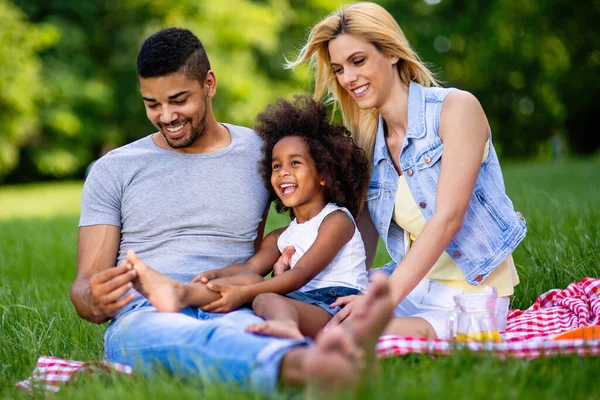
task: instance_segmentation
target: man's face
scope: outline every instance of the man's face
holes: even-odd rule
[[[139,78],[140,89],[145,105],[147,117],[163,136],[169,146],[174,149],[182,149],[192,146],[196,140],[204,135],[206,118],[208,110],[209,98],[206,90],[198,80],[191,80],[182,73],[177,72],[165,76],[149,78]]]

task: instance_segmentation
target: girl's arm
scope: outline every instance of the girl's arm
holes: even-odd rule
[[[249,259],[245,263],[235,264],[222,268],[202,272],[192,279],[191,283],[199,282],[206,283],[211,280],[229,276],[246,271],[252,271],[264,277],[272,270],[274,264],[281,255],[277,246],[277,242],[280,235],[286,227],[275,230],[269,233],[262,241],[259,250]]]
[[[477,99],[470,92],[458,91],[449,94],[443,106],[440,121],[440,136],[444,144],[436,197],[435,212],[411,247],[390,278],[393,297],[397,304],[406,297],[431,269],[451,240],[461,227],[474,187],[482,161],[485,143],[489,136],[489,125],[484,112]]]
[[[219,312],[225,312],[238,307],[242,304],[252,301],[258,294],[267,293],[287,294],[300,288],[306,284],[327,267],[341,249],[353,236],[355,227],[353,222],[343,211],[335,211],[324,219],[319,228],[317,238],[313,244],[292,269],[265,281],[245,286],[227,286],[208,283],[208,288],[221,293],[221,298],[202,308],[206,311]],[[276,261],[277,257],[272,262]]]

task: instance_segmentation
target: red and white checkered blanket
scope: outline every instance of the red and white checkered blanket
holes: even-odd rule
[[[132,374],[133,370],[130,366],[118,363],[97,360],[84,362],[80,361],[66,360],[59,358],[47,356],[41,356],[38,360],[35,368],[32,374],[29,378],[17,383],[16,386],[32,393],[39,394],[50,392],[58,392],[62,384],[70,383],[76,381],[78,377],[84,374],[96,374],[100,372],[113,373]]]
[[[542,294],[528,310],[509,310],[506,332],[502,334],[503,342],[465,342],[457,346],[455,342],[446,339],[428,340],[419,338],[401,337],[387,335],[381,336],[377,345],[377,352],[381,358],[412,353],[437,354],[448,354],[458,349],[468,349],[474,352],[490,352],[500,357],[529,358],[545,357],[560,354],[576,354],[582,356],[594,356],[600,354],[600,339],[586,340],[581,339],[552,341],[553,336],[580,327],[600,325],[600,279],[585,278],[580,282],[571,283],[565,290],[554,289]],[[73,382],[80,373],[94,373],[100,370],[115,373],[132,374],[132,368],[126,365],[104,361],[80,362],[41,355],[31,377],[16,384],[17,387],[33,392],[58,391],[61,384]]]
[[[521,358],[534,358],[559,354],[600,355],[600,340],[569,340],[551,341],[555,335],[580,327],[600,325],[600,279],[585,278],[580,282],[571,283],[565,290],[554,289],[542,294],[528,310],[509,310],[506,332],[502,333],[503,342],[468,342],[459,346],[476,352],[490,351],[500,355]],[[385,335],[380,337],[377,347],[378,354],[383,357],[413,353],[448,354],[457,348],[455,343],[446,339],[428,340],[420,338],[401,337]]]

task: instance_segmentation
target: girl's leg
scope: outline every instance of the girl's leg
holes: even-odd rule
[[[255,298],[252,305],[255,313],[266,320],[264,323],[251,325],[245,330],[261,335],[282,337],[289,338],[302,338],[306,335],[314,339],[319,331],[320,332],[332,316],[321,307],[285,297],[274,293],[263,293]]]
[[[184,284],[174,280],[146,265],[136,256],[134,252],[130,251],[127,256],[128,260],[133,266],[139,276],[134,281],[134,288],[149,300],[154,307],[160,312],[177,312],[184,308],[189,306],[200,307],[220,298],[220,294],[207,288],[205,284],[200,282],[196,283]],[[217,283],[239,285],[249,284],[259,282],[263,279],[260,275],[250,272],[245,272],[228,277],[218,279],[213,282]]]

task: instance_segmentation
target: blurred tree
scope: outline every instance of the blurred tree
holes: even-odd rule
[[[57,38],[55,29],[42,25],[34,25],[28,22],[24,14],[18,8],[4,0],[0,0],[0,41],[2,45],[0,53],[0,119],[0,180],[19,164],[20,147],[28,141],[35,140],[39,120],[36,101],[42,93],[41,88],[40,70],[41,64],[37,52],[53,44]]]
[[[600,94],[600,81],[594,78],[600,74],[600,32],[595,26],[600,16],[600,1],[596,0],[583,7],[575,7],[565,0],[523,0],[518,2],[507,0],[488,2],[473,0],[421,0],[413,2],[398,2],[389,0],[381,2],[395,17],[423,59],[434,63],[441,79],[445,84],[471,91],[477,96],[485,109],[495,135],[495,142],[504,156],[519,157],[535,155],[548,145],[548,139],[552,136],[565,137],[578,152],[594,152],[600,145],[598,135],[589,135],[589,127],[594,125],[595,98]]]
[[[284,61],[281,37],[284,29],[294,30],[300,34],[293,40],[299,43],[306,27],[295,22],[298,15],[306,15],[307,9],[318,10],[313,19],[331,10],[323,1],[308,1],[300,11],[294,10],[286,0],[259,1],[233,0],[225,2],[182,0],[175,2],[148,0],[137,0],[82,2],[19,0],[17,4],[26,12],[32,22],[54,26],[61,39],[41,55],[43,62],[44,96],[39,97],[39,133],[36,140],[27,142],[22,162],[9,178],[22,181],[24,174],[39,180],[40,176],[66,177],[82,174],[87,164],[96,157],[102,148],[127,143],[151,132],[153,128],[146,119],[137,87],[135,64],[137,53],[144,39],[159,29],[170,26],[186,27],[197,34],[204,43],[217,78],[219,90],[213,102],[217,119],[251,126],[257,113],[278,96],[290,96],[302,86],[308,88],[302,76],[282,68]]]
[[[349,0],[182,0],[171,2],[165,0],[75,1],[53,0],[0,0],[0,38],[5,43],[0,53],[0,102],[4,109],[0,116],[0,180],[15,181],[83,176],[85,168],[105,147],[124,144],[150,133],[154,129],[145,117],[135,74],[135,59],[143,39],[165,26],[187,27],[197,34],[205,44],[218,81],[218,93],[213,104],[219,120],[251,126],[257,113],[278,97],[311,90],[308,69],[303,67],[290,71],[283,68],[284,54],[293,59],[313,24]],[[423,59],[432,63],[445,84],[470,90],[479,98],[490,120],[496,144],[504,156],[534,156],[550,136],[567,138],[570,145],[579,152],[596,151],[600,138],[589,133],[596,107],[594,101],[599,93],[600,39],[595,24],[600,16],[600,0],[592,0],[587,7],[573,7],[565,0],[499,0],[492,2],[473,0],[418,0],[407,2],[380,0],[382,4],[394,15]]]

